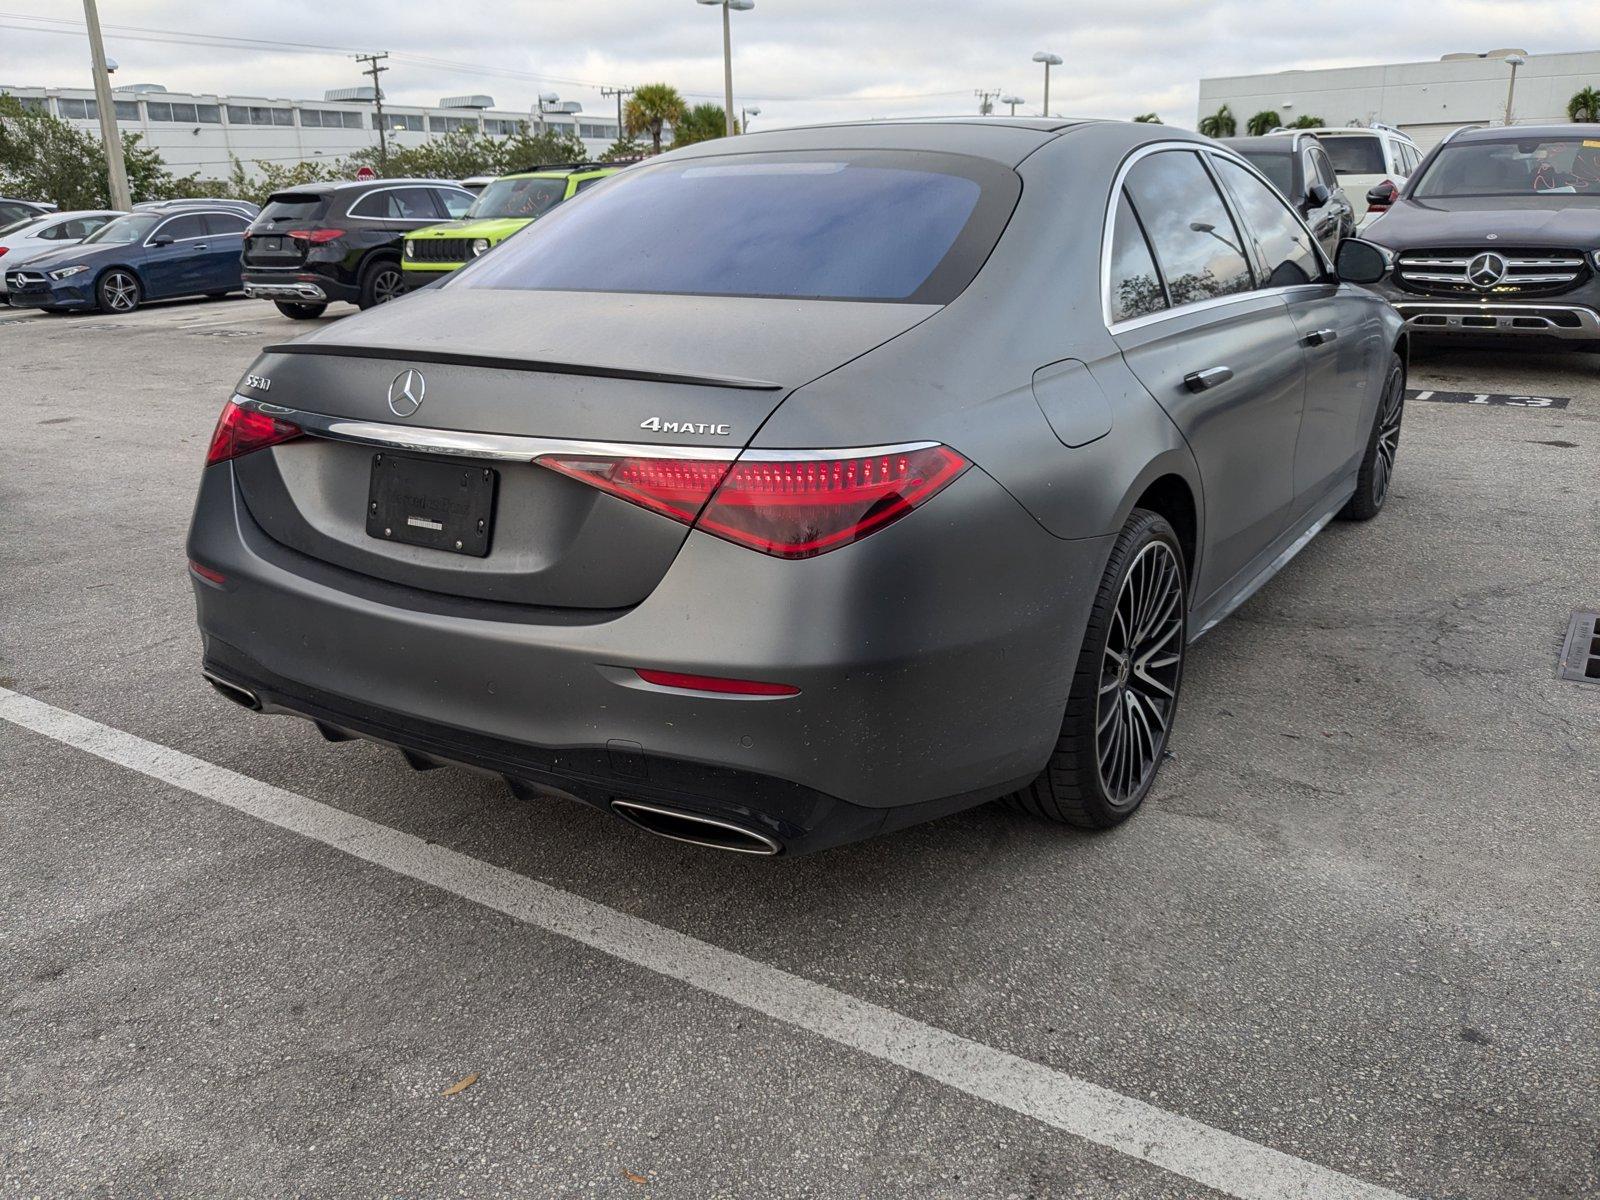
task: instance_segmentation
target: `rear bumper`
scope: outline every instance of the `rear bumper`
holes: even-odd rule
[[[247,266],[242,273],[242,285],[246,296],[251,298],[304,303],[326,303],[334,301],[356,302],[359,290],[356,286],[344,283],[328,275],[306,269],[279,269],[252,267]]]
[[[700,533],[690,535],[673,566],[644,602],[628,610],[588,613],[480,603],[469,613],[430,593],[390,586],[378,602],[363,577],[311,560],[268,539],[247,512],[228,465],[205,471],[189,544],[190,557],[227,577],[224,587],[194,580],[207,668],[225,682],[259,695],[266,709],[307,716],[325,727],[398,745],[422,757],[494,770],[519,787],[556,791],[602,808],[630,798],[723,818],[766,832],[789,853],[820,849],[993,799],[1037,775],[1055,743],[1082,630],[1111,539],[1066,541],[1050,536],[989,478],[974,469],[927,507],[859,545],[799,563],[771,559]],[[801,694],[782,698],[731,698],[652,687],[633,674],[636,667],[791,683]],[[962,528],[982,535],[953,545],[950,534]]]

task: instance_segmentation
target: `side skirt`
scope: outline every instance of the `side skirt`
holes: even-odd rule
[[[1331,503],[1287,535],[1288,541],[1278,553],[1199,626],[1188,641],[1193,644],[1233,613],[1269,581],[1317,535],[1326,527],[1354,494],[1357,479],[1351,477],[1333,491]]]

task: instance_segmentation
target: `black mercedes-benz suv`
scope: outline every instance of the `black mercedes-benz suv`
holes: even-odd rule
[[[1396,306],[1417,334],[1560,340],[1569,346],[1600,349],[1600,126],[1572,124],[1507,128],[1469,128],[1456,131],[1427,156],[1393,207],[1362,233],[1394,254],[1394,266],[1376,289]]]
[[[349,183],[307,185],[272,194],[246,234],[242,256],[244,290],[248,296],[274,300],[282,313],[298,320],[320,317],[330,301],[348,301],[366,309],[402,294],[401,249],[405,233],[464,215],[475,198],[473,193],[449,181],[384,179]]]

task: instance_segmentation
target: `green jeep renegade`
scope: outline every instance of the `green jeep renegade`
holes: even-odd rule
[[[619,167],[586,165],[541,169],[501,177],[486,185],[463,218],[423,228],[405,235],[402,264],[407,288],[416,288],[467,263],[579,192],[616,173]]]

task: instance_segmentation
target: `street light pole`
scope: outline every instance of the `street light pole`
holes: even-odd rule
[[[1513,106],[1516,78],[1518,68],[1526,63],[1526,59],[1522,55],[1513,54],[1506,57],[1503,61],[1510,66],[1511,70],[1505,112],[1505,125],[1510,126],[1513,122]]]
[[[999,97],[999,101],[1010,106],[1010,111],[1009,115],[1014,117],[1016,114],[1016,107],[1020,104],[1024,103],[1024,98],[1014,95],[1004,95]]]
[[[1043,64],[1045,69],[1044,82],[1044,102],[1042,115],[1046,117],[1050,115],[1049,97],[1050,87],[1050,72],[1052,66],[1062,65],[1064,60],[1059,55],[1041,50],[1032,56],[1032,60]]]
[[[636,88],[627,87],[607,88],[602,86],[601,93],[603,97],[615,96],[617,104],[617,122],[618,128],[617,137],[619,142],[625,137],[623,117],[624,113],[624,97],[634,94]]]
[[[740,133],[747,133],[749,128],[749,123],[750,117],[761,115],[762,109],[758,106],[752,106],[741,109],[741,116]]]
[[[111,88],[107,63],[95,0],[84,0],[86,23],[90,44],[97,107],[108,170],[109,197],[112,208],[124,211],[131,210],[132,204],[123,151]]]
[[[733,116],[733,90],[731,56],[731,10],[748,11],[754,7],[754,0],[696,0],[703,5],[714,5],[722,7],[725,87],[725,131],[727,136],[733,136],[735,132],[735,120]]]

